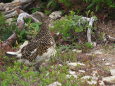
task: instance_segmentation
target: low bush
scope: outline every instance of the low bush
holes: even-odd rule
[[[84,37],[86,35],[87,28],[90,27],[93,29],[90,25],[89,27],[89,22],[82,19],[82,16],[75,15],[75,12],[71,11],[69,15],[67,15],[61,19],[54,22],[54,27],[49,28],[55,32],[58,32],[63,35],[63,39],[65,40],[69,40],[67,38],[70,37],[71,39],[70,40],[74,40],[80,38],[78,37],[82,35]],[[84,33],[86,34],[82,34],[83,33]]]
[[[10,26],[8,23],[7,23],[5,18],[1,12],[0,15],[0,37],[1,41],[3,41],[7,39],[17,28],[16,23],[15,25],[13,21],[11,24]]]
[[[101,9],[106,6],[109,8],[115,8],[115,1],[113,0],[82,0],[89,4],[87,7],[87,9],[95,9],[95,11],[97,11]]]
[[[15,61],[14,66],[11,66],[7,67],[5,71],[0,71],[0,86],[9,86],[14,85],[18,86],[16,85],[20,86],[18,85],[25,86],[30,86],[35,83],[38,79],[35,78],[38,78],[38,72],[36,72],[32,71],[29,67],[23,65],[23,64],[16,62]]]

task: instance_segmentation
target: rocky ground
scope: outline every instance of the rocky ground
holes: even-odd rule
[[[92,52],[82,54],[78,54],[77,59],[77,61],[71,62],[68,61],[66,62],[69,67],[69,74],[65,76],[67,76],[69,78],[73,76],[76,79],[80,79],[81,83],[80,82],[78,86],[115,86],[115,47],[113,44],[112,46],[100,47],[100,46],[95,48],[92,50],[90,51]],[[58,85],[61,86],[61,85],[63,86],[63,84],[59,83],[59,82],[55,82],[48,86],[58,86]],[[78,52],[78,50],[77,50],[73,52]],[[57,85],[55,84],[57,83]]]
[[[100,45],[101,43],[100,44],[94,47],[93,49],[89,50],[89,52],[85,53],[84,54],[82,50],[72,49],[74,50],[70,49],[66,51],[59,50],[55,58],[48,62],[43,64],[40,69],[40,73],[37,71],[40,74],[33,76],[37,79],[32,79],[37,83],[32,83],[26,86],[48,86],[115,86],[115,44],[113,43],[105,45]],[[15,70],[18,69],[18,68],[14,69],[13,69],[15,67],[14,61],[17,61],[12,58],[5,57],[3,52],[0,52],[1,55],[0,60],[0,80],[7,81],[7,79],[7,78],[2,77],[4,76],[2,75],[7,76],[7,74],[8,74],[13,77],[20,76],[23,74],[26,74],[25,71],[28,72],[36,73],[36,71],[34,70],[29,70],[33,68],[34,67],[29,67],[29,69],[27,70],[23,70],[25,69],[19,67],[23,67],[19,65],[17,66],[22,70],[19,71],[24,71],[24,73],[21,73]],[[108,21],[110,22],[101,22],[98,27],[106,34],[112,37],[115,37],[115,22],[112,20]],[[29,82],[33,80],[30,78],[28,80],[27,76],[24,75],[25,76],[18,79],[21,81]],[[11,86],[21,86],[20,83],[15,82],[11,81],[13,82]],[[16,73],[16,75],[14,74],[12,75],[12,72],[9,72],[9,69],[7,71],[7,67],[12,69],[13,73]],[[108,40],[107,43],[112,42]],[[31,77],[33,77],[31,73],[30,76]],[[6,74],[4,75],[4,72],[6,72]],[[12,78],[10,79],[8,79],[10,81]],[[8,83],[9,86],[9,81]],[[15,78],[14,80],[16,80]],[[13,67],[12,66],[13,64]]]

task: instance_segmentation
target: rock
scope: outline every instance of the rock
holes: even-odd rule
[[[50,18],[54,20],[61,17],[62,13],[61,11],[56,11],[52,12],[49,16]]]
[[[96,51],[92,52],[92,54],[103,54],[102,50],[94,50]]]
[[[115,76],[115,69],[110,69],[111,75],[114,76]]]
[[[106,66],[112,65],[109,63],[105,63]]]
[[[58,65],[62,67],[64,65],[60,64]]]
[[[75,74],[77,73],[74,71],[69,70],[69,74],[73,76],[73,77],[77,79],[79,77]],[[68,75],[67,74],[67,76],[68,76]]]
[[[99,49],[101,50],[95,50],[91,52],[86,54],[87,55],[99,55],[103,54],[103,49]]]
[[[4,9],[4,3],[0,3],[0,11],[3,11]]]
[[[97,84],[97,81],[95,80],[90,80],[92,81],[88,81],[86,82],[90,85],[94,85]]]
[[[105,59],[102,59],[102,61],[105,61]]]
[[[72,51],[78,53],[82,53],[82,50],[73,49]]]
[[[71,78],[72,75],[69,74],[65,76],[68,78]]]
[[[75,52],[78,50],[74,49],[71,51]]]
[[[37,20],[42,21],[42,18],[46,16],[45,15],[43,12],[36,11],[38,12],[36,12],[31,15],[37,19]]]
[[[56,35],[58,36],[60,33],[61,32],[57,32]]]
[[[71,70],[75,70],[77,67],[78,66],[85,66],[85,64],[78,62],[69,62],[71,63],[67,62],[67,64]]]
[[[82,50],[76,50],[77,53],[82,53]]]
[[[62,13],[61,11],[56,11],[52,12],[49,16],[50,18],[50,22],[49,27],[52,28],[54,27],[53,23],[56,19],[61,17]]]
[[[78,62],[74,62],[68,63],[67,61],[67,65],[70,66],[75,66],[73,67],[80,65],[81,66],[85,66],[85,64]]]
[[[115,76],[108,76],[110,77],[106,77],[102,78],[103,81],[107,83],[115,84]]]
[[[55,82],[54,82],[51,84],[46,86],[62,86],[62,84],[57,81]]]
[[[86,75],[88,76],[83,76],[81,79],[85,80],[89,85],[93,85],[97,84],[98,77],[94,76],[90,76]]]
[[[83,76],[82,79],[91,79],[93,77],[91,76],[86,75],[88,76]]]
[[[77,72],[85,73],[85,71],[84,70],[80,70]]]
[[[101,80],[98,81],[99,85],[100,86],[105,86],[105,83]]]
[[[97,44],[98,43],[94,42],[92,44],[95,48]]]

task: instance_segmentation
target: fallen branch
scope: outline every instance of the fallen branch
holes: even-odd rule
[[[38,20],[31,15],[29,15],[29,14],[25,12],[20,14],[19,15],[17,19],[17,25],[19,29],[22,29],[25,23],[24,20],[24,18],[30,18],[35,22],[39,22],[39,20]]]
[[[13,33],[7,40],[2,43],[1,42],[0,48],[4,50],[4,51],[11,50],[12,45],[14,44],[17,38],[17,37],[16,33]]]
[[[90,17],[92,18],[85,17],[80,18],[84,21],[88,21],[89,22],[89,26],[87,30],[87,39],[89,43],[93,44],[92,40],[91,39],[91,30],[93,26],[93,24],[95,20],[96,19],[94,17]],[[79,21],[79,26],[80,24],[80,19]]]
[[[111,42],[115,42],[115,38],[110,36],[111,35],[107,35],[107,40]]]
[[[5,16],[6,19],[11,18],[17,15],[18,15],[17,12],[18,11],[14,11],[6,15]]]
[[[24,18],[30,18],[35,22],[39,22],[39,20],[34,17],[33,16],[28,14],[28,13],[22,11],[20,11],[24,13],[20,13],[17,19],[17,23],[18,29],[23,29],[24,23],[25,25]],[[16,42],[17,38],[17,34],[15,33],[13,33],[8,39],[1,44],[0,48],[4,49],[6,52],[8,50],[9,52],[9,48],[11,48],[14,43]],[[41,15],[41,13],[39,12],[37,13]],[[8,49],[7,50],[7,48],[8,48]],[[11,51],[12,50],[10,50],[10,51]]]
[[[4,14],[6,18],[10,18],[18,15],[17,10],[16,12],[17,8],[19,9],[20,8],[24,9],[22,8],[25,8],[33,2],[35,0],[15,0],[9,3],[0,3],[0,12],[1,10]]]

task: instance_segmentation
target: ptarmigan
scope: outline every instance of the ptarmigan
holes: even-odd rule
[[[31,40],[30,42],[25,42],[21,47],[20,45],[20,50],[16,52],[6,52],[6,54],[14,55],[15,56],[19,58],[20,60],[21,61],[25,63],[26,64],[35,63],[46,60],[49,60],[51,56],[55,55],[56,52],[55,47],[56,45],[54,40],[48,28],[48,21],[43,21],[39,32],[36,36],[36,37]]]

